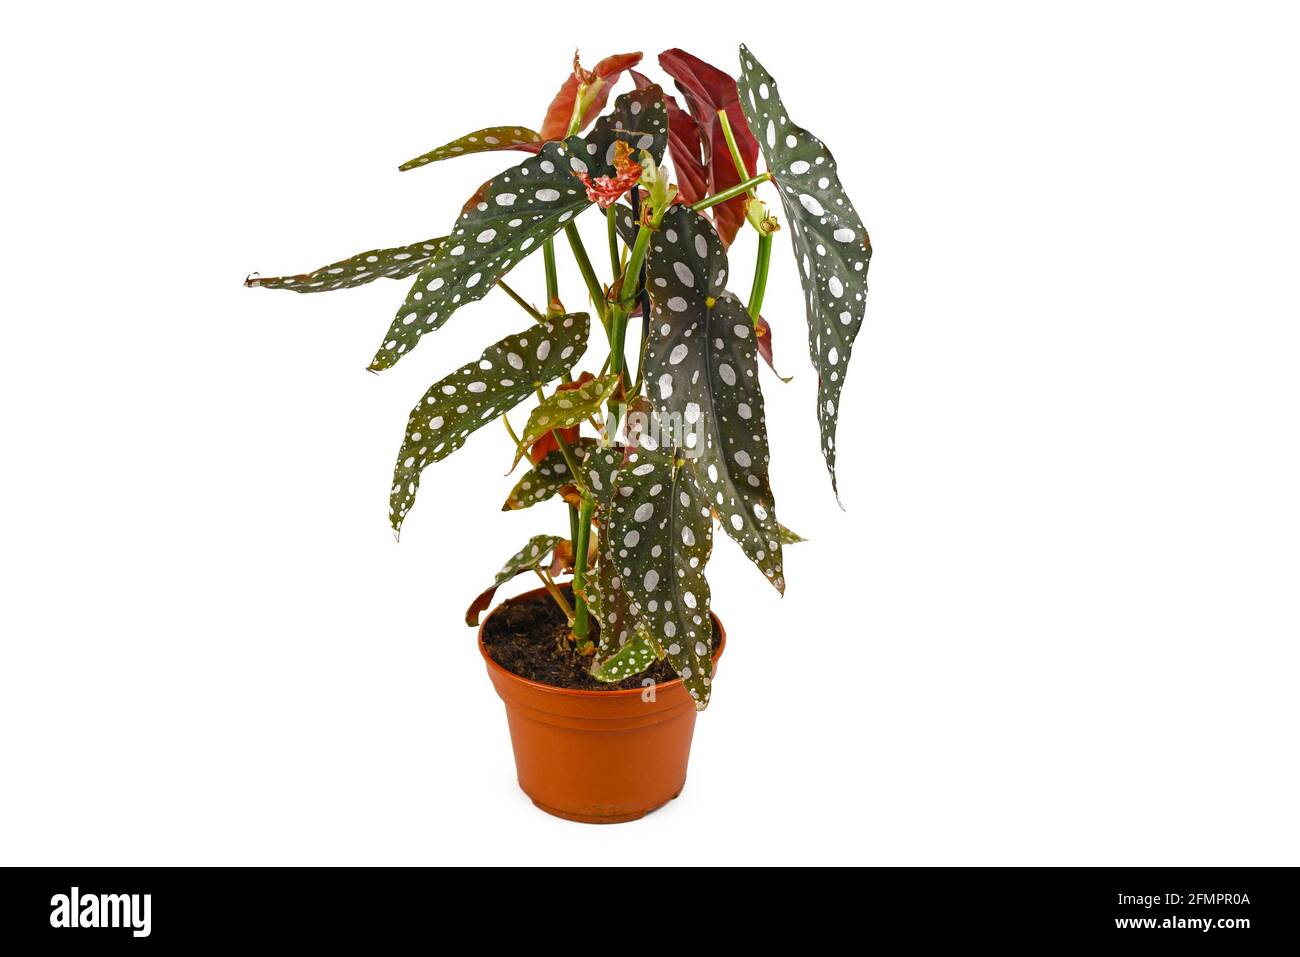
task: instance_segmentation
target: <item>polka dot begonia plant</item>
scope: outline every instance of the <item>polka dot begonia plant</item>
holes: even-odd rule
[[[758,358],[772,365],[772,328],[762,311],[774,233],[783,226],[759,196],[770,183],[781,203],[803,288],[817,392],[820,443],[835,493],[836,427],[846,366],[864,315],[871,244],[824,143],[791,121],[772,76],[741,46],[739,80],[679,49],[659,57],[687,108],[639,71],[639,53],[613,55],[586,71],[577,58],[537,131],[521,125],[487,126],[401,164],[407,171],[459,156],[512,150],[530,154],[474,191],[445,235],[408,246],[371,250],[302,275],[247,278],[246,285],[308,293],[350,288],[380,278],[414,280],[369,366],[375,372],[392,367],[459,310],[498,288],[529,316],[530,326],[489,346],[478,358],[433,383],[412,409],[395,466],[390,498],[391,527],[397,533],[410,515],[425,468],[463,446],[471,435],[499,418],[511,440],[512,471],[526,457],[531,468],[517,479],[501,510],[517,512],[556,498],[568,509],[568,534],[538,534],[508,560],[465,615],[476,625],[500,585],[525,572],[538,576],[568,619],[570,653],[590,658],[589,672],[600,681],[622,682],[666,658],[701,710],[709,703],[714,649],[707,570],[716,522],[776,589],[784,591],[783,546],[803,540],[777,521]],[[744,301],[729,289],[729,249],[749,222],[758,239],[751,295]],[[569,312],[562,303],[555,258],[559,232],[582,274],[591,311]],[[504,280],[539,249],[546,279],[545,305],[539,309]],[[593,206],[603,219],[609,264],[603,276],[589,256],[575,221]],[[593,326],[602,329],[609,350],[579,376]],[[508,414],[532,398],[537,401],[517,431]],[[634,86],[601,115],[624,73]],[[556,577],[572,571],[571,592],[560,589]],[[760,152],[767,170],[754,169]]]

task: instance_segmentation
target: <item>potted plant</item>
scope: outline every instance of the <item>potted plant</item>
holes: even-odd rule
[[[497,289],[527,316],[526,325],[429,387],[410,413],[390,489],[390,520],[396,533],[413,506],[425,468],[460,448],[473,433],[500,419],[516,466],[527,463],[502,508],[521,511],[555,497],[568,504],[568,526],[535,536],[509,558],[467,612],[493,683],[506,705],[521,787],[544,811],[584,822],[632,820],[676,797],[684,782],[696,712],[707,706],[725,633],[711,610],[706,571],[716,525],[735,540],[772,587],[783,592],[782,547],[800,539],[779,523],[768,477],[769,458],[758,359],[771,363],[771,331],[762,313],[773,235],[781,227],[759,191],[774,186],[792,241],[806,304],[822,448],[834,489],[836,416],[847,363],[864,313],[870,242],[823,142],[791,121],[772,77],[743,45],[738,79],[678,49],[658,57],[686,106],[636,70],[641,54],[612,55],[587,71],[577,59],[536,132],[520,125],[482,128],[401,165],[404,171],[468,153],[511,150],[529,155],[478,187],[446,234],[408,246],[372,250],[303,275],[246,279],[246,285],[311,293],[351,287],[383,277],[414,280],[369,368],[378,372],[394,365],[460,310]],[[756,266],[747,301],[728,290],[728,248],[748,223],[756,235]],[[585,280],[589,311],[566,309],[557,284],[556,254],[563,243]],[[545,267],[545,306],[536,307],[504,277],[538,251]],[[604,221],[608,263],[596,266],[574,224],[592,207]],[[498,606],[479,624],[498,587],[525,573],[539,578],[542,587]],[[634,85],[601,114],[625,72]],[[532,399],[527,418],[512,425],[508,414]]]

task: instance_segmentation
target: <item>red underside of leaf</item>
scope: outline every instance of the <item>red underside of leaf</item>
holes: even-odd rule
[[[773,348],[771,327],[765,318],[761,316],[756,321],[756,347],[760,356],[774,373],[785,382],[790,381],[789,377],[782,376],[775,367],[773,359]]]
[[[641,52],[611,55],[600,61],[591,72],[604,80],[604,84],[584,113],[579,129],[583,129],[603,111],[613,87],[622,73],[638,64],[642,58]],[[579,85],[578,79],[571,72],[549,106],[545,119],[538,132],[543,141],[559,140],[565,138],[571,121]]]
[[[728,149],[721,125],[717,118],[719,112],[726,111],[742,159],[751,174],[755,171],[759,148],[742,110],[735,78],[681,49],[671,49],[659,55],[660,66],[673,78],[701,132],[705,135],[705,153],[707,157],[708,193],[720,192],[742,181]],[[745,196],[711,208],[716,228],[724,245],[729,245],[745,221]],[[670,148],[672,144],[672,122],[670,109]],[[673,157],[676,162],[678,155],[675,151]]]

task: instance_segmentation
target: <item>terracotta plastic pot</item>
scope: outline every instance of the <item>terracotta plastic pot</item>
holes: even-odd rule
[[[587,823],[618,823],[638,819],[678,796],[684,785],[697,711],[680,678],[648,688],[607,691],[571,690],[527,680],[504,669],[489,656],[482,637],[495,608],[479,629],[479,646],[495,689],[505,704],[520,786],[538,808],[562,818]],[[725,631],[716,616],[711,616],[718,639],[714,653],[715,668],[725,644]],[[539,588],[523,598],[544,593]]]

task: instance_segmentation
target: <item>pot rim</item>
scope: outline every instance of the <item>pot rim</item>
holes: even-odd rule
[[[571,689],[535,681],[519,675],[505,668],[492,658],[484,644],[484,633],[488,622],[508,601],[526,598],[547,593],[545,587],[539,587],[500,602],[489,611],[478,628],[477,644],[480,652],[490,670],[518,683],[538,691],[562,696],[595,699],[616,699],[642,695],[644,688],[617,689],[605,690]],[[712,656],[715,666],[725,649],[726,635],[722,622],[711,609],[710,617],[717,630],[719,640]],[[682,685],[682,678],[676,677],[670,681],[656,684],[656,689],[661,690]]]

